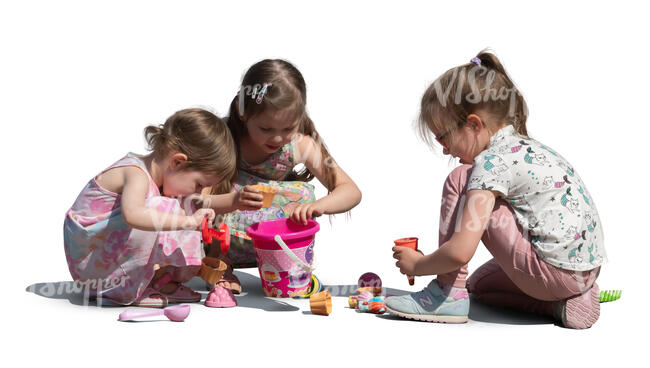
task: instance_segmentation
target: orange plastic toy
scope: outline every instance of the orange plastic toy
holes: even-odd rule
[[[202,260],[199,275],[202,279],[209,283],[214,284],[218,283],[227,269],[227,264],[219,259],[211,257],[204,257]]]
[[[222,223],[219,230],[214,229],[209,227],[208,221],[207,217],[202,220],[201,230],[203,243],[204,242],[211,245],[215,239],[220,242],[220,248],[222,253],[226,253],[229,249],[230,245],[230,231],[228,226],[224,223]],[[207,282],[215,284],[220,281],[227,268],[226,263],[217,258],[209,257],[204,257],[201,263],[201,267],[199,271],[199,276]]]
[[[418,250],[418,238],[416,237],[410,237],[408,238],[403,238],[395,240],[394,243],[397,246],[402,246],[410,248],[414,250]]]
[[[202,232],[202,237],[203,241],[207,244],[211,244],[215,239],[220,242],[221,253],[226,253],[230,246],[230,231],[228,226],[224,223],[221,224],[219,230],[209,227],[207,217],[202,220],[202,226],[201,224]]]
[[[418,238],[416,237],[410,237],[408,238],[404,238],[398,239],[394,241],[395,246],[401,246],[410,248],[414,250],[418,250]],[[410,285],[414,285],[414,277],[412,276],[407,276]]]
[[[263,197],[263,204],[262,208],[266,208],[270,207],[274,198],[277,193],[277,190],[269,186],[260,184],[256,184],[258,185],[253,185],[252,187],[256,188]]]
[[[330,314],[332,310],[331,294],[330,294],[329,290],[325,290],[325,291],[317,293],[311,296],[310,297],[310,309],[313,314],[324,315],[326,316]]]

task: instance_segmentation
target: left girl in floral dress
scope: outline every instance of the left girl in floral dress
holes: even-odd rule
[[[161,307],[169,303],[198,302],[202,295],[181,284],[197,274],[202,252],[200,234],[197,230],[206,215],[212,222],[216,211],[221,213],[218,200],[213,208],[192,209],[181,205],[183,197],[199,194],[203,188],[231,182],[236,172],[236,150],[231,134],[223,121],[210,112],[200,109],[186,109],[174,113],[163,125],[146,127],[145,136],[151,153],[144,156],[130,153],[90,180],[66,214],[64,225],[64,243],[67,262],[73,279],[86,287],[90,295],[107,299],[116,304]],[[226,211],[238,206],[237,201],[228,203]]]

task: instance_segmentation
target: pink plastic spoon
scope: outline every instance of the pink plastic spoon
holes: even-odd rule
[[[187,318],[190,312],[190,305],[184,304],[186,305],[180,305],[170,306],[163,309],[127,309],[120,314],[118,320],[121,321],[130,321],[142,318],[164,315],[170,320],[176,322],[182,322]]]

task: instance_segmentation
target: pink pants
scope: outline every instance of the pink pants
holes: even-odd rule
[[[496,203],[487,228],[481,240],[494,258],[479,267],[471,276],[467,286],[467,264],[455,272],[438,275],[437,279],[440,283],[462,288],[467,287],[474,298],[486,304],[501,307],[508,307],[541,314],[552,315],[552,302],[569,298],[581,294],[592,286],[599,274],[600,267],[589,271],[574,271],[561,269],[546,263],[538,257],[531,244],[525,236],[513,210],[505,200],[499,198]],[[454,169],[449,175],[444,185],[440,218],[439,246],[450,239],[456,229],[456,224],[462,212],[463,198],[466,194],[468,181],[472,169],[472,165],[463,165]]]

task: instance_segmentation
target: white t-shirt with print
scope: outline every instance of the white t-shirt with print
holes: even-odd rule
[[[488,148],[479,154],[474,160],[468,190],[491,190],[501,192],[514,210],[518,220],[536,252],[544,261],[559,268],[580,271],[591,270],[606,262],[602,228],[595,204],[585,185],[571,165],[555,151],[535,140],[517,135],[512,125],[508,125],[492,135]]]

